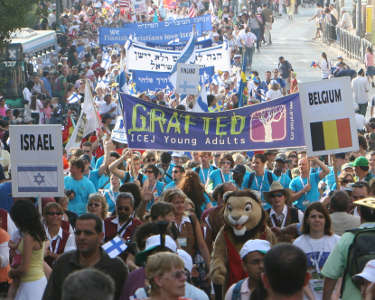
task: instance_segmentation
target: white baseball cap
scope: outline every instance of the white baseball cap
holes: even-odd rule
[[[136,254],[135,261],[137,265],[141,265],[145,262],[146,262],[148,256],[151,252],[153,250],[157,248],[158,247],[162,246],[167,248],[173,252],[176,253],[177,249],[177,245],[176,243],[171,236],[167,235],[163,236],[159,234],[157,235],[153,235],[147,238],[146,242],[145,243],[145,249]]]
[[[375,259],[368,261],[362,271],[362,272],[353,276],[355,278],[361,277],[361,278],[365,279],[370,282],[373,283],[375,282]]]
[[[248,254],[252,252],[257,251],[262,253],[265,254],[271,249],[271,245],[268,241],[264,240],[256,239],[252,239],[254,240],[248,240],[243,246],[240,251],[240,256],[242,260],[247,254]]]
[[[181,249],[177,249],[177,253],[180,258],[184,261],[184,265],[185,269],[187,269],[191,274],[193,267],[193,261],[191,256],[185,250]]]
[[[174,157],[180,157],[181,158],[185,156],[185,153],[181,151],[176,151],[174,152],[173,152],[171,156]]]

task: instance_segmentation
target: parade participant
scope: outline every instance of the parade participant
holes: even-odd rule
[[[233,284],[227,291],[225,296],[225,300],[231,300],[235,299],[244,300],[252,299],[254,294],[260,299],[266,297],[265,291],[261,279],[261,275],[264,271],[264,266],[263,262],[265,254],[271,249],[271,245],[268,241],[256,239],[245,242],[243,246],[240,251],[240,256],[242,260],[242,263],[248,275],[248,277],[238,282]]]
[[[124,192],[120,192],[116,199],[116,216],[110,217],[104,220],[105,234],[105,242],[113,239],[117,234],[125,240],[130,240],[134,234],[135,230],[142,222],[134,216],[134,196],[130,193]]]
[[[86,202],[87,204],[89,194],[96,192],[95,186],[87,177],[83,176],[84,169],[84,165],[83,161],[78,159],[70,160],[70,176],[66,176],[64,179],[64,188],[69,191],[73,191],[72,197],[68,205],[68,209],[79,215],[83,214],[86,210]]]
[[[162,152],[160,156],[160,165],[157,166],[160,167],[161,167],[164,172],[162,179],[166,184],[171,183],[169,182],[173,181],[172,176],[172,172],[174,165],[175,164],[171,163],[172,159],[171,154],[167,152]]]
[[[281,229],[291,224],[298,223],[302,223],[303,217],[303,213],[299,210],[297,208],[291,207],[290,198],[290,193],[289,189],[285,189],[278,181],[275,181],[271,184],[269,192],[263,192],[265,201],[271,204],[271,208],[267,210],[268,216],[268,224],[271,228],[273,227],[277,227]]]
[[[275,162],[273,170],[273,174],[275,175],[277,179],[276,180],[285,188],[289,188],[289,185],[291,181],[291,176],[290,171],[288,168],[288,164],[290,160],[287,158],[286,154],[282,153],[278,153],[275,158]]]
[[[186,204],[187,196],[179,189],[171,189],[164,192],[160,200],[169,203],[173,204],[175,208],[175,225],[179,232],[178,242],[181,248],[188,252],[194,259],[197,251],[199,251],[208,265],[209,261],[209,253],[203,237],[199,222],[196,216],[189,214],[186,208]]]
[[[355,175],[355,181],[366,181],[368,184],[370,181],[373,177],[369,171],[369,163],[365,156],[361,156],[356,158],[352,165],[354,167]]]
[[[89,197],[87,205],[87,212],[90,213],[97,215],[103,222],[107,217],[108,215],[108,206],[105,197],[100,193],[96,193],[94,194],[90,194]]]
[[[116,176],[113,173],[110,177],[110,187],[104,190],[104,195],[106,199],[109,213],[113,213],[115,209],[116,199],[119,192],[120,186],[120,179]]]
[[[226,183],[220,184],[216,186],[212,194],[212,199],[217,202],[217,206],[209,209],[204,212],[201,218],[203,224],[205,235],[205,240],[208,248],[211,254],[213,244],[219,231],[224,224],[223,215],[224,211],[223,202],[223,196],[226,192],[233,191],[237,190],[237,188],[231,181]]]
[[[321,273],[321,270],[329,254],[331,253],[340,237],[332,233],[331,226],[331,221],[328,213],[321,203],[317,202],[309,205],[305,212],[301,229],[302,235],[295,240],[293,244],[303,250],[307,256],[308,266],[308,270],[311,274],[312,279],[310,280],[310,284],[304,291],[306,296],[310,299],[322,299],[323,295],[323,277]]]
[[[360,114],[361,114],[365,116],[367,111],[368,101],[369,103],[369,97],[368,92],[369,94],[370,86],[368,80],[365,76],[365,73],[363,69],[361,69],[357,72],[358,76],[357,77],[353,79],[351,84],[353,91],[353,96],[354,100],[358,105]]]
[[[290,184],[290,188],[292,192],[292,196],[291,197],[292,201],[296,201],[293,203],[299,210],[300,208],[303,212],[310,203],[318,201],[320,198],[318,187],[319,181],[326,176],[329,172],[328,167],[321,161],[315,157],[309,158],[301,158],[298,163],[300,175],[292,180]],[[310,162],[314,162],[321,168],[321,172],[310,172]]]
[[[53,263],[62,253],[77,249],[76,248],[74,237],[70,232],[62,228],[62,221],[63,209],[59,204],[54,202],[50,202],[43,208],[44,227],[49,243],[44,256],[45,261],[52,267]]]
[[[373,88],[375,87],[375,84],[373,80],[373,76],[375,75],[375,71],[374,56],[372,47],[367,47],[366,50],[365,58],[366,74]]]
[[[235,184],[238,189],[242,189],[243,185],[243,183],[247,181],[248,180],[249,172],[248,173],[245,166],[241,164],[237,164],[232,171],[233,180]]]
[[[366,198],[354,202],[358,209],[358,212],[361,218],[361,225],[355,230],[344,233],[331,253],[325,263],[321,273],[325,277],[324,281],[323,300],[331,299],[331,296],[334,289],[339,278],[343,276],[342,289],[342,299],[360,300],[362,299],[360,291],[353,283],[352,276],[361,271],[362,270],[355,270],[349,266],[352,262],[357,263],[357,258],[352,256],[354,255],[348,249],[355,248],[357,235],[362,231],[373,231],[375,227],[375,198]],[[369,238],[372,235],[365,237],[366,241],[365,244],[369,244]],[[368,252],[368,248],[364,253],[366,255]]]
[[[188,170],[177,187],[182,190],[180,191],[184,192],[187,197],[192,200],[195,206],[195,213],[198,219],[200,219],[201,215],[204,210],[212,207],[211,201],[209,197],[205,191],[204,186],[200,183],[199,178],[197,173],[192,170]]]
[[[297,247],[287,243],[283,243],[275,246],[268,251],[264,259],[264,272],[262,275],[262,280],[267,292],[269,299],[278,300],[287,299],[300,300],[304,299],[304,289],[308,284],[310,279],[310,275],[307,269],[307,258],[303,251]],[[288,277],[284,275],[288,273]],[[300,266],[297,269],[296,266]]]
[[[203,185],[206,185],[209,175],[210,172],[217,169],[215,166],[211,165],[210,166],[211,156],[211,152],[199,152],[199,156],[200,164],[198,167],[192,169],[198,173],[200,180]]]
[[[158,199],[161,195],[164,187],[164,184],[160,181],[158,180],[159,176],[159,170],[156,166],[151,164],[152,165],[147,165],[144,172],[147,177],[147,178],[144,183],[142,189],[143,196],[146,201],[146,197],[147,198],[147,202],[146,211],[150,211],[151,207]]]
[[[21,239],[17,247],[18,250],[22,255],[20,264],[13,266],[9,273],[9,277],[16,281],[12,284],[16,286],[19,284],[15,295],[10,296],[15,296],[14,300],[40,300],[47,283],[47,280],[44,273],[44,261],[43,259],[45,243],[47,239],[39,214],[35,206],[28,200],[17,200],[12,207],[10,214],[21,234]]]
[[[112,278],[104,273],[98,270],[94,269],[82,269],[84,270],[77,271],[69,275],[64,281],[62,289],[62,300],[90,300],[94,298],[105,300],[113,300],[115,295],[115,284]]]
[[[351,199],[345,191],[337,191],[331,197],[329,206],[330,208],[330,216],[332,223],[332,227],[334,234],[341,235],[345,233],[345,231],[356,228],[360,225],[360,217],[352,215],[348,213],[349,207],[350,202],[351,204]]]
[[[127,148],[123,153],[121,157],[114,161],[109,165],[109,171],[116,176],[119,177],[122,183],[134,182],[140,186],[143,186],[144,181],[146,180],[146,176],[141,173],[141,166],[142,162],[140,156],[131,152]],[[127,171],[124,171],[118,167],[122,164],[126,161]]]
[[[146,266],[146,277],[150,283],[151,288],[150,291],[150,300],[162,300],[166,299],[171,300],[176,300],[185,295],[185,282],[187,278],[184,269],[184,262],[178,255],[166,252],[162,252],[151,255],[148,260]]]
[[[64,254],[56,261],[43,296],[43,300],[60,300],[62,297],[62,291],[63,283],[69,274],[82,269],[91,268],[97,269],[110,276],[115,282],[115,300],[119,299],[122,286],[126,280],[128,273],[127,267],[120,259],[116,258],[112,259],[102,250],[101,245],[104,235],[102,228],[102,222],[96,215],[90,214],[84,214],[77,218],[75,235],[77,250],[69,252]]]
[[[178,165],[174,165],[173,167],[172,174],[172,181],[164,186],[164,191],[166,191],[168,189],[174,188],[179,185],[185,173],[185,171],[184,167]]]
[[[234,161],[232,157],[232,155],[223,153],[220,157],[220,163],[219,161],[220,168],[212,171],[209,174],[209,179],[206,185],[206,189],[208,192],[211,191],[219,184],[227,182],[232,182],[232,178],[231,169],[232,169],[234,165]]]
[[[248,178],[248,181],[243,183],[243,188],[248,188],[256,192],[258,197],[262,200],[263,205],[268,207],[268,203],[264,203],[264,197],[263,192],[268,191],[273,181],[277,181],[277,178],[272,172],[265,168],[266,160],[267,162],[265,155],[259,153],[254,155],[252,161],[252,165],[254,172],[251,172]]]

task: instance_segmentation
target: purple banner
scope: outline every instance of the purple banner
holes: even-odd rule
[[[218,113],[193,113],[175,110],[136,98],[122,93],[122,98],[124,110],[124,117],[128,139],[129,148],[144,149],[186,151],[234,151],[257,150],[288,148],[305,146],[301,113],[299,94],[291,95],[267,102]]]

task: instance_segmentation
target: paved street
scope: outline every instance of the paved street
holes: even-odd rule
[[[293,22],[289,21],[286,15],[277,18],[273,24],[272,35],[272,45],[261,48],[260,53],[255,52],[253,60],[253,65],[252,69],[258,71],[262,79],[264,78],[264,72],[277,67],[279,56],[284,56],[292,65],[297,74],[297,78],[299,82],[307,82],[320,80],[320,69],[310,67],[312,61],[319,61],[321,54],[324,50],[327,54],[329,59],[332,64],[336,63],[338,55],[342,55],[350,66],[355,70],[364,66],[360,62],[346,59],[344,55],[336,47],[329,47],[321,42],[312,40],[312,38],[315,34],[315,22],[309,20],[314,13],[315,8],[301,8],[295,18]],[[370,94],[372,98],[375,94],[375,89],[371,87]]]
[[[279,56],[284,56],[292,65],[297,74],[297,77],[300,82],[306,82],[320,80],[320,70],[310,67],[312,60],[318,61],[322,51],[320,43],[312,40],[315,28],[315,23],[309,20],[314,12],[314,8],[302,8],[293,22],[290,22],[286,16],[280,17],[275,20],[272,31],[272,45],[262,47],[260,53],[255,53],[254,58],[253,69],[258,71],[263,78],[264,72],[273,68],[277,67],[278,59]]]

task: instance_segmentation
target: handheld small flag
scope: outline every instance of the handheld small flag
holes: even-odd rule
[[[106,243],[102,245],[102,249],[108,254],[110,258],[115,258],[127,249],[127,246],[123,240],[123,239],[118,236],[116,236],[116,237]]]

